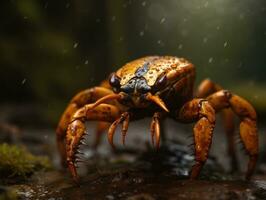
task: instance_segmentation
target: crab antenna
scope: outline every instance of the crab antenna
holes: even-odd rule
[[[94,103],[88,106],[90,107],[87,109],[92,109],[105,102],[111,100],[115,100],[122,99],[122,95],[120,94],[111,94],[106,96],[105,96],[101,98]]]
[[[158,96],[152,95],[151,93],[147,93],[149,94],[146,96],[146,99],[153,102],[159,106],[164,110],[167,112],[169,112],[169,111],[162,99]]]

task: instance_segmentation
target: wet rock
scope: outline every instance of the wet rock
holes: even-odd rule
[[[139,195],[134,195],[127,198],[126,200],[156,200],[149,194],[137,194]]]
[[[63,199],[91,199],[100,200],[105,199],[109,200],[116,199],[123,199],[134,200],[142,199],[146,200],[155,199],[186,200],[190,199],[201,200],[209,200],[218,199],[223,200],[234,199],[261,199],[266,198],[265,182],[257,180],[253,182],[240,181],[239,179],[233,180],[231,176],[227,179],[228,175],[224,172],[222,167],[218,164],[214,158],[210,158],[203,171],[202,175],[199,180],[189,181],[187,175],[193,162],[193,158],[189,155],[183,146],[169,141],[167,145],[163,146],[159,152],[149,149],[143,153],[139,154],[138,152],[130,151],[121,151],[114,155],[105,157],[97,154],[97,159],[93,158],[89,165],[86,164],[85,167],[90,167],[86,175],[82,176],[79,187],[73,182],[67,171],[61,171],[41,172],[36,174],[26,183],[12,187],[22,199]],[[127,154],[134,158],[133,162],[121,162],[121,158],[126,157]]]

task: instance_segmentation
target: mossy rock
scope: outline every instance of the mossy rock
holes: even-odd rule
[[[52,168],[52,165],[48,157],[42,156],[35,156],[29,152],[26,148],[13,145],[6,144],[4,143],[5,144],[0,144],[0,177],[5,178],[15,178],[15,177],[19,178],[24,179],[32,174],[37,171],[42,170],[48,170]]]

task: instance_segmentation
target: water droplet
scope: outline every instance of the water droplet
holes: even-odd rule
[[[77,48],[78,47],[78,43],[76,43],[78,42],[74,43],[73,48]]]
[[[143,7],[147,6],[146,5],[146,1],[143,1],[142,4]]]
[[[142,37],[143,35],[144,37],[144,31],[140,31],[139,35]]]
[[[87,59],[84,64],[87,65],[88,65],[89,61]]]
[[[207,0],[204,5],[205,8],[207,8],[209,4],[209,2]]]
[[[210,57],[208,61],[210,63],[214,62],[213,61],[213,57]]]
[[[180,45],[179,43],[178,48],[180,51],[183,47],[183,45],[181,44]]]
[[[161,40],[158,40],[157,43],[160,44],[162,43]]]
[[[228,44],[226,41],[224,44],[224,46],[225,48]]]
[[[203,43],[207,43],[208,39],[209,38],[205,37],[203,39]]]
[[[163,24],[164,23],[166,19],[164,18],[163,17],[160,21],[160,24]]]
[[[24,78],[21,83],[23,86],[26,82],[27,80],[28,79]]]

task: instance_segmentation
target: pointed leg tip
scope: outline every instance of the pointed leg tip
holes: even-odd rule
[[[77,172],[76,167],[73,162],[68,162],[68,167],[73,179],[75,183],[79,183],[79,178]]]

